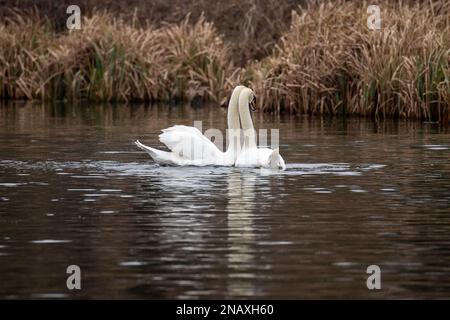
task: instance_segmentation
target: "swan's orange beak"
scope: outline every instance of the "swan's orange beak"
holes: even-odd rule
[[[256,96],[254,96],[252,101],[250,103],[250,108],[252,112],[256,112],[257,111],[256,106]]]

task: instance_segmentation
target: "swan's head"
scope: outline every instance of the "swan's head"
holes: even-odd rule
[[[250,110],[254,112],[257,110],[256,107],[256,96],[253,90],[249,88],[245,88],[241,91],[241,95],[243,95],[244,99],[246,99],[248,103]]]
[[[284,160],[279,153],[279,149],[277,148],[273,150],[269,158],[270,166],[273,169],[278,169],[285,170],[286,168],[285,162]]]
[[[256,107],[256,96],[253,92],[252,90],[252,92],[253,94],[251,99],[249,103],[250,109],[253,113],[254,112],[257,110]]]

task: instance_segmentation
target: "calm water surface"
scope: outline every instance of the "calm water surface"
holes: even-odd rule
[[[226,128],[226,110],[211,108],[194,109],[174,106],[49,106],[37,104],[0,106],[0,298],[365,298],[450,298],[450,134],[436,125],[391,121],[378,123],[360,119],[313,119],[293,116],[276,118],[269,115],[255,114],[256,127],[280,128],[280,151],[287,163],[287,171],[227,168],[159,167],[131,143],[136,138],[149,145],[161,146],[157,139],[160,129],[176,124],[192,125],[194,120],[203,120],[203,128]],[[73,264],[80,265],[82,272],[82,290],[74,292],[66,289],[66,267]],[[382,269],[382,290],[368,290],[366,268],[374,263]]]

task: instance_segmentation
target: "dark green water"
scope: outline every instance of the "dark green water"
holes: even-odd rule
[[[387,121],[379,123],[362,119],[326,119],[289,116],[277,118],[257,113],[255,123],[258,128],[280,128],[280,151],[289,167],[283,173],[265,170],[228,168],[160,167],[130,143],[137,138],[148,145],[161,146],[157,139],[160,129],[176,124],[192,125],[194,120],[202,120],[204,129],[213,128],[226,129],[226,111],[214,108],[193,109],[173,106],[64,106],[54,107],[37,104],[0,106],[0,298],[382,298],[450,298],[450,133],[432,124]],[[66,288],[66,267],[75,264],[82,269],[82,290],[72,292]],[[381,268],[381,290],[368,290],[366,268],[374,264]]]

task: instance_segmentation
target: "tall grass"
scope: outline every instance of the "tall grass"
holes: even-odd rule
[[[7,99],[13,99],[34,98],[28,83],[39,69],[39,60],[44,56],[54,37],[50,27],[45,19],[40,18],[36,12],[32,12],[25,15],[21,15],[13,12],[13,18],[9,18],[0,24],[0,97]]]
[[[212,25],[201,18],[194,24],[190,24],[188,17],[180,25],[170,25],[156,29],[149,25],[139,27],[136,22],[128,23],[104,13],[99,13],[83,20],[81,29],[58,34],[47,31],[47,26],[38,19],[23,19],[18,15],[7,24],[0,26],[5,41],[1,41],[0,62],[2,90],[0,94],[5,98],[74,99],[85,99],[106,101],[151,100],[191,100],[197,98],[224,103],[231,87],[230,78],[234,70],[232,62],[228,58],[228,49]]]
[[[344,1],[324,2],[315,2],[293,14],[291,29],[284,36],[271,56],[248,67],[245,74],[249,84],[261,95],[260,106],[263,110],[299,112],[317,114],[335,114],[342,113],[363,115],[392,116],[427,119],[440,119],[449,112],[450,72],[450,27],[449,23],[450,3],[442,1],[440,7],[427,4],[412,6],[381,1],[382,15],[382,30],[369,30],[366,25],[366,4]]]
[[[270,54],[272,49],[284,31],[289,28],[291,11],[308,0],[230,0],[226,1],[210,0],[153,0],[149,1],[139,0],[77,0],[75,4],[74,0],[0,0],[0,22],[5,17],[9,16],[8,8],[13,6],[20,10],[25,10],[34,7],[43,15],[47,16],[56,30],[65,30],[67,17],[66,9],[69,5],[76,4],[80,7],[83,15],[91,16],[98,11],[106,10],[114,16],[122,18],[126,21],[135,20],[142,23],[150,20],[155,27],[161,27],[168,23],[177,24],[189,14],[193,24],[203,15],[207,21],[213,21],[218,31],[230,45],[233,61],[238,65],[243,66],[251,59],[260,59]]]
[[[6,99],[80,100],[85,99],[104,101],[209,100],[221,105],[225,104],[228,95],[234,85],[241,83],[251,86],[258,95],[259,108],[265,111],[317,114],[344,114],[383,117],[389,116],[415,119],[448,121],[450,114],[450,3],[446,1],[430,1],[412,5],[402,2],[378,1],[381,11],[381,30],[369,30],[366,25],[368,3],[339,0],[335,1],[315,1],[292,12],[291,25],[279,40],[271,54],[259,61],[250,58],[243,69],[237,66],[235,57],[236,49],[250,50],[251,38],[259,33],[255,23],[257,7],[251,5],[245,19],[234,23],[243,23],[245,44],[232,47],[203,15],[194,20],[188,16],[181,23],[161,24],[143,23],[134,18],[125,21],[106,12],[97,12],[83,19],[81,30],[56,32],[47,21],[35,13],[28,15],[16,13],[0,23],[0,97]],[[272,21],[273,25],[281,25],[280,21]],[[248,58],[255,55],[243,54]]]

